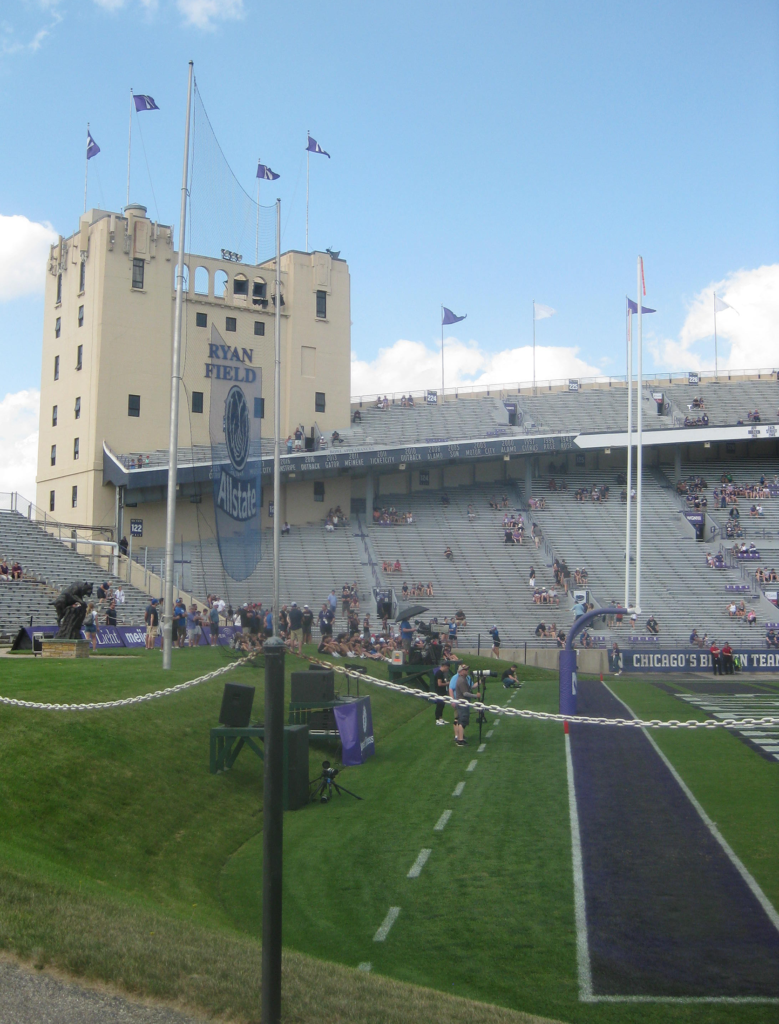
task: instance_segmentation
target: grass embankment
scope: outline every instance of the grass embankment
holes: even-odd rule
[[[378,754],[366,764],[338,777],[364,801],[346,796],[285,815],[285,1018],[300,1022],[524,1021],[519,1009],[584,1024],[653,1024],[668,1021],[756,1024],[766,1021],[766,1006],[584,1006],[578,1003],[568,814],[562,729],[556,724],[502,719],[470,772],[465,771],[476,754],[477,717],[473,714],[467,749],[454,747],[451,728],[434,727],[432,707],[366,684],[372,703]],[[0,945],[29,958],[148,995],[247,1020],[259,1017],[259,882],[261,875],[261,767],[251,751],[243,753],[229,774],[208,774],[208,728],[216,722],[224,678],[168,698],[111,712],[68,714],[0,708]],[[26,659],[4,662],[0,693],[37,700],[97,700],[140,693],[199,675],[224,662],[226,651],[177,651],[172,672],[162,674],[158,651],[77,664]],[[731,834],[752,812],[759,833],[773,812],[761,773],[770,766],[729,735],[662,733],[662,743],[681,743],[670,755],[686,778],[695,761],[709,800],[734,766],[728,744],[747,756],[737,773],[753,794],[751,812],[711,813],[771,895],[771,834],[768,830],[762,870]],[[557,680],[553,673],[521,668],[526,684],[512,703],[541,710],[557,709]],[[679,703],[654,688],[619,682],[620,693],[638,713],[679,718]],[[225,678],[257,685],[256,710],[263,706],[263,672],[242,667]],[[384,944],[372,940],[390,905],[402,911]],[[422,847],[433,850],[419,878],[405,877]],[[486,697],[502,704],[509,695],[493,680]],[[328,748],[311,749],[312,778]],[[442,833],[432,829],[446,808],[454,812]],[[502,667],[492,660],[469,658],[471,666]],[[703,755],[696,740],[721,743]],[[353,969],[368,960],[374,969],[369,975]],[[467,782],[461,796],[451,796],[459,781]],[[288,657],[288,672],[305,665]],[[365,665],[386,676],[386,666]]]

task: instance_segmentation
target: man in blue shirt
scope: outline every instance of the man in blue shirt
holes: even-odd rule
[[[400,626],[400,632],[403,649],[406,651],[410,650],[413,633],[413,628],[407,619],[402,619]]]

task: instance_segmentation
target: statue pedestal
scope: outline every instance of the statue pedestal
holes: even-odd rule
[[[88,641],[81,639],[67,639],[45,638],[41,640],[42,658],[88,658],[90,647]]]

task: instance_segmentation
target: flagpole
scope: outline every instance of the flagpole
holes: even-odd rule
[[[87,126],[87,138],[86,149],[85,172],[84,201],[84,213],[86,213],[87,207],[87,195],[88,173],[88,162],[89,158],[88,154],[89,150],[90,124],[88,121]]]
[[[180,369],[182,313],[183,305],[183,275],[188,184],[188,168],[193,70],[193,61],[189,61],[189,67],[186,122],[181,197],[179,245],[176,275],[176,293],[171,372],[171,407],[166,514],[165,581],[165,599],[163,607],[163,669],[171,670],[172,656],[173,590],[174,579],[175,521],[177,487],[178,420],[181,376]]]
[[[131,137],[132,121],[133,99],[133,90],[130,88],[131,98],[128,135],[128,155],[127,178],[127,184],[126,205],[129,206],[130,196],[130,185],[131,163]]]
[[[276,199],[276,227],[275,312],[274,335],[274,451],[273,487],[274,499],[273,538],[274,559],[273,594],[273,636],[279,638],[279,564],[280,542],[280,472],[281,388],[280,384],[281,366],[280,313],[281,302],[280,253],[280,207],[281,199]]]
[[[624,607],[629,609],[630,587],[630,557],[631,535],[631,501],[632,479],[632,319],[629,305],[626,299],[626,329],[627,363],[628,402],[627,411],[627,497],[626,530],[625,577],[625,596]]]
[[[310,162],[310,151],[308,148],[308,138],[310,137],[310,133],[307,129],[307,168],[306,191],[306,253],[309,253],[309,184]]]
[[[535,303],[533,299],[533,394],[536,395],[536,370],[535,349],[536,345],[535,334]]]
[[[259,232],[260,210],[259,204],[260,202],[260,180],[258,175],[257,180],[257,203],[256,226],[255,262],[257,265],[259,261],[258,257],[259,245]],[[258,156],[258,171],[261,158]]]
[[[441,399],[442,405],[444,402],[444,329],[443,325],[444,313],[444,308],[442,304],[441,309],[441,352],[442,374]]]
[[[715,380],[718,380],[718,364],[717,341],[716,300],[716,291],[713,294],[713,305],[714,327],[714,337],[715,359]]]
[[[642,389],[643,385],[642,366],[642,314],[643,292],[643,272],[642,259],[639,255],[637,259],[637,388],[636,396],[637,410],[637,493],[636,538],[636,574],[635,609],[636,613],[641,613],[641,551],[642,529],[642,459],[643,453],[642,430]]]

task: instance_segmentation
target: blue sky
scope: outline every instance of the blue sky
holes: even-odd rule
[[[624,367],[624,295],[635,291],[635,255],[645,257],[649,304],[656,307],[646,359],[648,367],[705,359],[707,339],[699,336],[678,348],[691,308],[710,284],[777,262],[777,191],[779,10],[774,2],[532,3],[259,3],[254,0],[24,0],[0,13],[0,80],[5,158],[0,165],[0,210],[71,233],[82,209],[85,122],[103,150],[90,164],[90,204],[121,208],[125,199],[129,89],[153,95],[161,111],[140,116],[161,221],[177,223],[187,62],[192,57],[201,92],[227,159],[250,191],[258,154],[283,176],[263,193],[283,199],[284,247],[304,247],[306,129],[333,155],[312,158],[311,247],[341,249],[352,272],[353,351],[367,365],[401,339],[435,345],[442,302],[469,318],[451,331],[464,347],[462,374],[468,374],[468,352],[489,367],[491,355],[529,344],[533,298],[558,310],[538,327],[539,343],[578,351],[582,362],[618,374]],[[0,349],[3,355],[3,392],[38,387],[41,292],[0,287]],[[132,199],[156,211],[137,134],[134,143]]]

